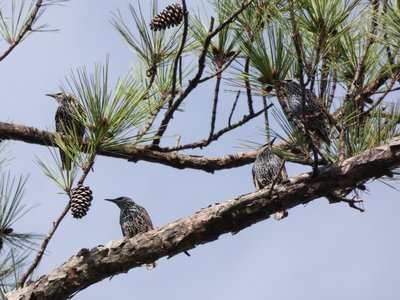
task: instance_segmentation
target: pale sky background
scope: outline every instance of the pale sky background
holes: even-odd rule
[[[227,234],[216,241],[190,250],[191,258],[181,254],[170,259],[163,258],[158,261],[158,267],[149,273],[143,266],[91,286],[76,295],[73,299],[220,299],[329,300],[361,299],[365,300],[396,299],[400,296],[400,241],[398,212],[400,208],[399,193],[378,182],[367,184],[371,194],[364,194],[366,213],[361,213],[343,204],[329,205],[326,199],[319,199],[305,206],[300,206],[290,210],[289,217],[279,222],[269,219],[244,230],[234,236]],[[134,59],[133,54],[110,23],[111,12],[119,8],[132,25],[126,0],[108,1],[74,0],[61,7],[50,7],[40,21],[60,30],[56,33],[40,33],[32,35],[12,52],[0,65],[0,120],[54,131],[54,114],[57,107],[56,102],[44,94],[59,91],[60,82],[74,70],[84,65],[91,71],[95,62],[104,62],[106,55],[110,54],[110,81],[126,73]],[[176,169],[146,162],[132,163],[123,160],[99,157],[86,182],[93,189],[94,199],[88,215],[81,220],[73,219],[70,214],[65,218],[50,244],[35,277],[46,274],[63,263],[82,248],[91,248],[122,237],[118,222],[119,212],[116,206],[103,200],[124,195],[131,197],[147,209],[157,227],[190,215],[201,208],[254,190],[251,178],[251,165],[232,170],[219,171],[212,175],[201,171]],[[24,201],[28,206],[39,204],[30,213],[16,224],[14,229],[20,232],[34,232],[46,234],[66,204],[67,198],[40,170],[34,162],[36,156],[50,159],[49,151],[44,147],[13,141],[10,146],[15,158],[8,166],[13,175],[29,174]],[[177,113],[168,134],[182,133],[182,143],[206,137],[210,128],[200,126],[209,123],[212,95],[206,87],[187,98],[185,113]],[[198,154],[213,156],[240,151],[240,139],[263,143],[261,132],[263,119],[259,118],[222,139],[220,144]],[[221,99],[222,106],[228,111],[236,95],[227,92]],[[289,166],[288,173],[294,176],[305,169]],[[159,1],[160,9],[173,2]],[[146,17],[150,10],[141,1]],[[201,1],[187,1],[192,8]],[[236,112],[236,119],[246,112]],[[1,3],[8,6],[10,0]]]

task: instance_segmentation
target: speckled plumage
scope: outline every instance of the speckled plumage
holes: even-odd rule
[[[105,200],[113,202],[120,208],[120,224],[123,236],[126,237],[132,237],[140,233],[146,232],[153,229],[153,225],[149,215],[145,209],[141,206],[135,203],[131,198],[125,197],[119,197],[115,199],[105,199]],[[156,262],[149,264],[148,263],[147,268],[150,269],[155,268]]]
[[[321,139],[328,144],[330,143],[329,125],[321,109],[316,102],[317,96],[310,90],[305,88],[305,115],[307,122],[308,128],[313,132]],[[293,115],[298,121],[302,120],[303,116],[302,93],[301,86],[297,81],[293,80],[285,80],[282,84],[283,89],[286,96],[286,101],[290,110]]]
[[[76,111],[79,111],[79,113],[84,114],[84,109],[80,103],[72,96],[70,94],[61,92],[56,94],[48,94],[46,95],[55,98],[59,105],[56,111],[55,117],[55,121],[56,131],[62,134],[67,135],[72,133],[76,136],[81,138],[84,136],[85,130],[84,124],[78,119],[76,115]],[[60,155],[63,169],[70,170],[71,168],[71,162],[64,152],[60,148]]]
[[[258,153],[255,161],[252,168],[253,182],[257,189],[262,189],[267,186],[271,184],[276,177],[277,183],[281,181],[288,178],[286,171],[284,167],[280,170],[283,162],[282,159],[273,153],[271,143],[265,145],[260,149]],[[276,220],[280,220],[288,215],[287,211],[283,211],[275,214],[274,217]]]
[[[120,206],[120,223],[123,235],[127,237],[133,237],[139,233],[146,232],[149,230],[153,229],[153,226],[149,216],[146,210],[142,207],[133,202],[133,199],[132,202],[126,202]]]
[[[273,154],[271,150],[271,146],[269,144],[262,147],[257,155],[257,156],[252,169],[253,180],[254,184],[257,189],[261,189],[265,187],[270,184],[277,175],[279,171],[282,161],[277,155]]]

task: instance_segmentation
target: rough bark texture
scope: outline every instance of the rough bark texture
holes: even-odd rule
[[[221,235],[228,232],[235,233],[258,222],[267,218],[272,214],[283,209],[289,209],[297,205],[311,201],[335,190],[355,186],[359,181],[382,177],[392,169],[400,165],[400,138],[396,138],[385,145],[367,151],[362,154],[332,165],[321,168],[318,176],[314,177],[308,172],[294,177],[278,185],[271,191],[266,188],[262,190],[237,197],[220,204],[214,204],[207,208],[202,209],[191,216],[177,221],[130,239],[116,241],[112,241],[105,245],[96,247],[90,250],[83,249],[58,268],[22,289],[7,294],[9,300],[57,299],[62,300],[99,281],[116,274],[126,272],[130,269],[156,260],[164,256],[170,257],[201,244],[216,240]]]
[[[187,155],[178,154],[174,152],[164,152],[147,149],[139,146],[131,147],[126,146],[114,151],[105,151],[101,150],[98,154],[105,156],[126,159],[133,162],[142,161],[153,162],[162,164],[179,169],[189,168],[201,170],[212,173],[217,170],[233,168],[245,165],[254,161],[258,151],[242,152],[213,158],[213,157],[208,158],[203,156]],[[55,137],[53,133],[26,126],[8,123],[0,122],[0,139],[8,139],[22,141],[29,143],[47,146],[54,146],[54,142]]]

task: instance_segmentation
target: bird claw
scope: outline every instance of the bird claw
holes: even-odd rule
[[[285,210],[283,211],[282,211],[274,213],[274,219],[278,221],[283,219],[288,216],[288,212],[289,211]]]
[[[362,212],[366,211],[362,208],[357,206],[356,204],[358,203],[362,203],[364,202],[363,199],[356,198],[355,196],[351,199],[349,199],[345,197],[340,196],[334,193],[329,193],[331,194],[325,196],[328,200],[330,204],[342,202],[347,203],[350,207]]]

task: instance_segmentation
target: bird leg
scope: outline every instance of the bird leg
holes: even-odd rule
[[[326,197],[330,204],[342,202],[347,203],[350,207],[360,211],[360,212],[364,212],[365,211],[363,208],[356,206],[356,203],[361,203],[365,202],[361,199],[355,197],[355,196],[351,199],[349,199],[343,196],[338,195],[336,192],[333,192],[325,196]]]

